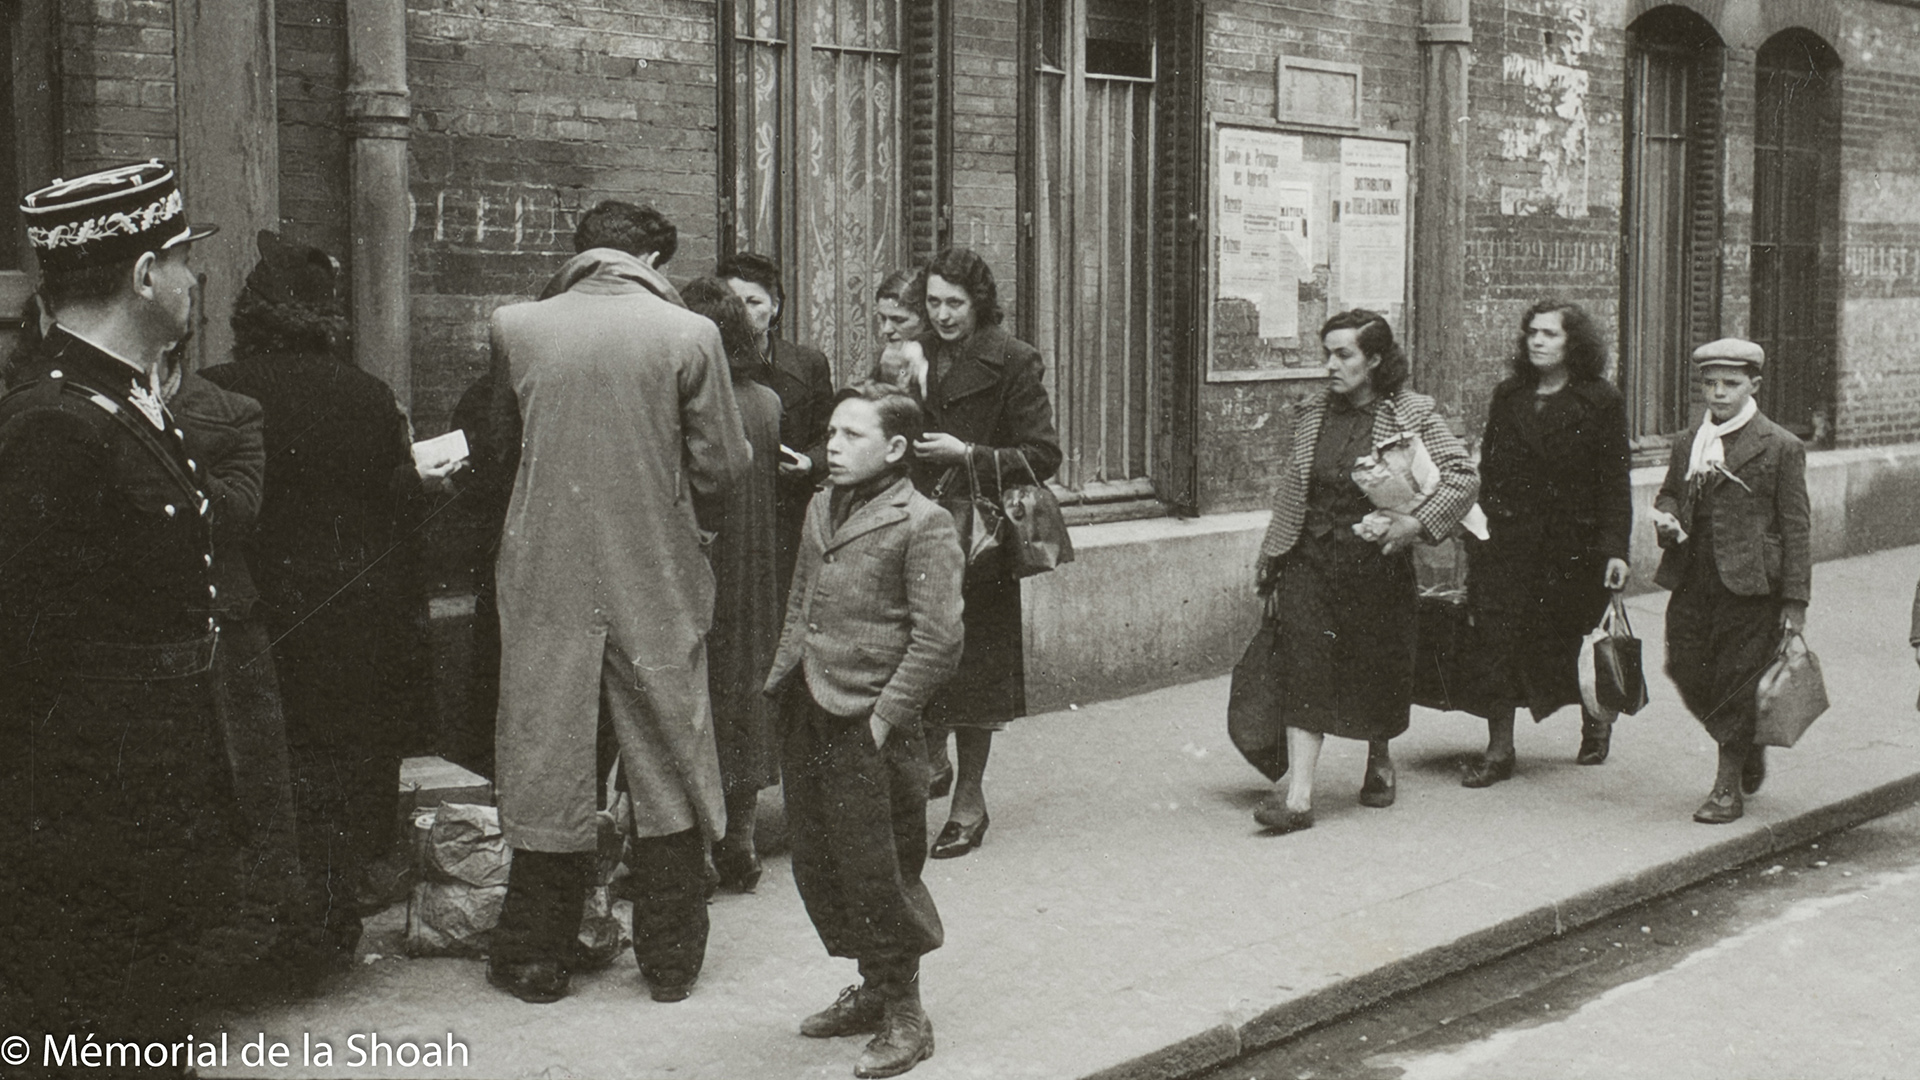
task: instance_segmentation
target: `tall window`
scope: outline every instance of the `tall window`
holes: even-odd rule
[[[782,334],[825,351],[842,379],[874,352],[873,293],[880,279],[903,262],[900,110],[902,94],[901,0],[726,0],[720,12],[733,42],[722,71],[722,251],[758,251],[778,258],[787,276]]]
[[[1752,337],[1767,350],[1769,361],[1761,389],[1762,405],[1769,416],[1803,437],[1826,441],[1830,435],[1837,306],[1840,167],[1839,57],[1829,45],[1805,30],[1789,30],[1765,42],[1757,57],[1754,213],[1751,258]]]
[[[1093,501],[1148,497],[1155,493],[1148,475],[1155,457],[1155,212],[1158,68],[1155,2],[1139,0],[1032,0],[1029,10],[1028,138],[1022,142],[1026,182],[1020,313],[1023,333],[1049,358],[1048,378],[1065,455],[1056,483]]]
[[[1721,185],[1721,79],[1724,47],[1710,25],[1690,10],[1671,5],[1649,12],[1629,26],[1623,285],[1622,380],[1636,437],[1678,432],[1687,423],[1691,348],[1719,336]]]

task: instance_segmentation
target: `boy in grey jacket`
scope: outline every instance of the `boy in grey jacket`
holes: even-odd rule
[[[925,808],[930,775],[920,724],[924,703],[958,667],[962,644],[961,595],[964,560],[950,513],[914,490],[906,473],[908,449],[924,423],[918,403],[891,386],[843,390],[828,427],[828,485],[807,508],[780,646],[764,689],[783,700],[782,764],[795,882],[827,952],[857,960],[864,984],[846,989],[832,1006],[802,1021],[801,1034],[817,1038],[873,1033],[854,1073],[860,1078],[904,1073],[933,1054],[933,1033],[919,999],[919,958],[943,941],[941,921],[920,875],[927,855]]]

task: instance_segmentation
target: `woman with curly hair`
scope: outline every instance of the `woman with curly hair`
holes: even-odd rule
[[[1483,788],[1512,776],[1515,762],[1514,715],[1523,706],[1538,720],[1580,700],[1576,662],[1584,639],[1606,609],[1612,592],[1626,588],[1632,518],[1629,449],[1623,397],[1604,377],[1608,351],[1598,328],[1584,309],[1567,301],[1543,300],[1523,313],[1510,359],[1511,374],[1494,392],[1483,439],[1481,503],[1489,518],[1489,540],[1470,550],[1469,605],[1479,632],[1489,738],[1485,757],[1469,766],[1462,782],[1468,788]],[[1612,718],[1591,715],[1583,708],[1582,740],[1575,760],[1597,766],[1609,755]]]

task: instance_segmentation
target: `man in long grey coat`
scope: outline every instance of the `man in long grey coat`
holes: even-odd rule
[[[677,234],[672,224],[652,209],[608,200],[581,217],[574,256],[552,280],[538,302],[505,306],[492,315],[495,445],[520,450],[497,567],[502,649],[497,778],[502,827],[514,854],[506,904],[493,944],[489,980],[527,1001],[550,1002],[566,994],[569,964],[596,847],[600,785],[616,747],[632,802],[635,842],[629,861],[642,886],[633,917],[636,957],[656,1000],[684,999],[700,969],[707,939],[703,853],[726,829],[704,660],[715,590],[702,539],[749,460],[718,330],[687,310],[657,267],[673,255]]]

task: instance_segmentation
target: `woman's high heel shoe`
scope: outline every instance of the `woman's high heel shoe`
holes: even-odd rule
[[[948,820],[938,835],[930,852],[931,858],[942,859],[959,857],[981,846],[985,832],[989,824],[989,817],[983,813],[982,818],[972,826],[965,826],[954,820]]]

